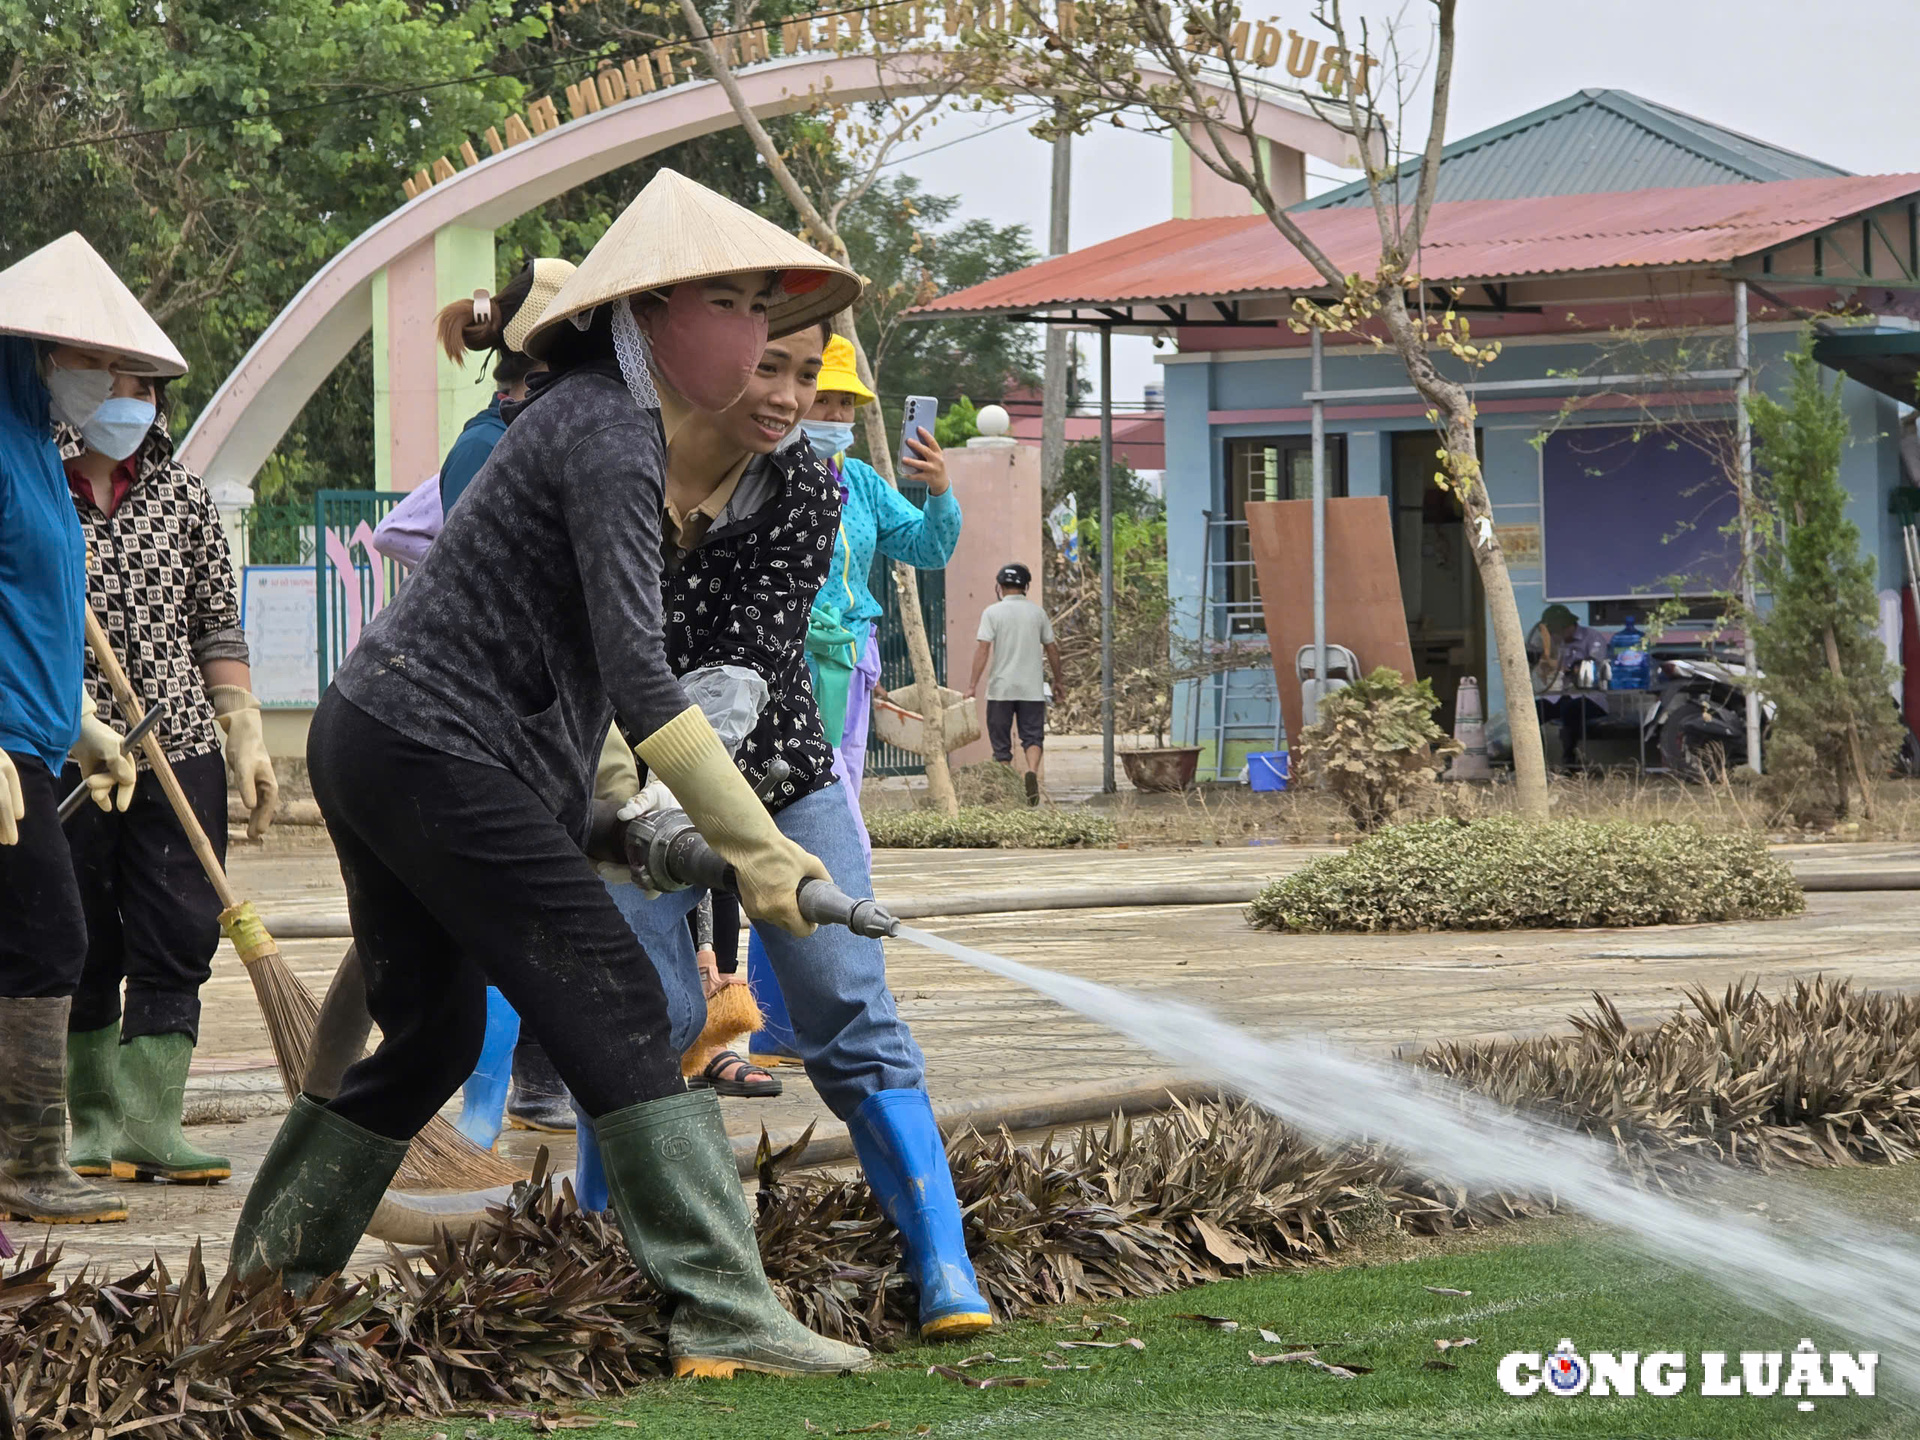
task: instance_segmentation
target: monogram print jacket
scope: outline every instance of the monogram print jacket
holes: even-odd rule
[[[804,647],[813,600],[828,572],[839,521],[840,491],[832,474],[801,437],[751,464],[736,493],[770,487],[772,493],[749,514],[735,519],[725,510],[696,548],[685,552],[663,537],[668,660],[677,676],[721,664],[748,668],[764,678],[770,695],[756,725],[734,757],[744,775],[775,811],[833,782],[833,751],[825,738],[806,666]],[[764,793],[765,773],[777,755],[792,771],[770,796]]]
[[[144,705],[165,704],[158,732],[171,762],[220,751],[221,740],[199,666],[209,659],[249,660],[229,549],[213,499],[202,482],[176,460],[166,421],[161,417],[131,460],[132,484],[109,516],[88,496],[72,496],[88,543],[88,602]],[[84,674],[98,714],[123,735],[129,727],[89,651]],[[64,463],[80,455],[85,447],[76,430],[57,424],[56,439]],[[149,767],[143,752],[136,757],[142,771]]]

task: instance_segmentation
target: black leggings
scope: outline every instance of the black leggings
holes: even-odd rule
[[[57,998],[73,995],[87,952],[87,929],[70,851],[56,814],[60,796],[53,771],[37,756],[9,750],[20,780],[25,807],[16,845],[0,847],[0,998]]]
[[[307,746],[311,780],[339,859],[354,933],[381,1042],[373,1054],[349,1068],[330,1108],[354,1124],[396,1139],[413,1137],[467,1079],[482,1052],[488,983],[496,985],[542,1044],[569,1090],[591,1117],[684,1091],[660,978],[586,857],[530,788],[506,770],[449,756],[389,729],[330,689],[315,713]]]

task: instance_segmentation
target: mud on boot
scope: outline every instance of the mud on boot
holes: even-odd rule
[[[407,1153],[408,1143],[372,1133],[338,1116],[304,1093],[296,1099],[250,1187],[233,1238],[229,1262],[242,1280],[252,1280],[264,1271],[279,1273],[284,1287],[303,1297],[320,1279],[343,1270]]]
[[[112,1172],[115,1178],[210,1184],[231,1178],[231,1165],[227,1158],[199,1150],[187,1141],[182,1130],[185,1085],[195,1042],[185,1033],[136,1036],[119,1047],[116,1086],[120,1118],[119,1133],[112,1149]]]
[[[115,1088],[121,1027],[118,1021],[95,1030],[67,1034],[67,1103],[72,1132],[67,1158],[74,1172],[84,1177],[107,1177],[113,1175],[112,1150],[119,1133],[120,1113]]]
[[[762,1265],[755,1232],[716,1098],[704,1089],[637,1104],[597,1118],[594,1125],[614,1206],[632,1255],[673,1306],[668,1346],[676,1375],[725,1378],[743,1370],[780,1375],[831,1374],[867,1368],[872,1362],[867,1350],[815,1335],[784,1309],[771,1290]]]
[[[0,1218],[43,1224],[121,1222],[128,1218],[127,1208],[117,1197],[79,1177],[67,1163],[65,1089],[68,997],[0,998],[0,1089]]]

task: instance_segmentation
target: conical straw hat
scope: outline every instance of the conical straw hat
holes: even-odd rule
[[[132,362],[130,368],[138,373],[166,377],[182,375],[189,369],[186,360],[122,281],[78,232],[70,232],[0,272],[0,331],[86,348],[113,351]]]
[[[765,219],[671,169],[661,169],[587,255],[525,340],[527,354],[545,355],[558,325],[612,300],[692,281],[752,271],[788,272],[767,314],[770,338],[791,333],[847,307],[858,297],[861,282],[854,273]]]
[[[532,261],[533,276],[529,291],[513,318],[503,329],[502,337],[509,350],[524,353],[527,336],[544,314],[567,280],[574,274],[577,267],[571,262],[561,258],[541,257]]]

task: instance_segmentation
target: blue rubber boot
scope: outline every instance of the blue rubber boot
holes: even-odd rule
[[[762,1013],[763,1027],[749,1038],[749,1060],[757,1064],[798,1059],[798,1050],[791,1019],[779,982],[756,929],[750,928],[747,952],[747,972],[750,989]]]
[[[490,1151],[500,1135],[520,1025],[519,1017],[497,989],[490,986],[487,991],[487,1018],[482,1053],[474,1071],[463,1087],[463,1111],[456,1125],[460,1132],[479,1147]]]
[[[585,1213],[603,1212],[610,1208],[610,1195],[596,1135],[589,1118],[575,1102],[577,1155],[573,1181],[574,1194],[580,1210]]]
[[[918,1288],[920,1333],[929,1340],[957,1339],[973,1335],[992,1326],[992,1313],[980,1290],[966,1249],[963,1225],[942,1138],[927,1093],[913,1088],[877,1092],[865,1100],[848,1121],[849,1131],[868,1182],[886,1217],[899,1229],[908,1265]]]

